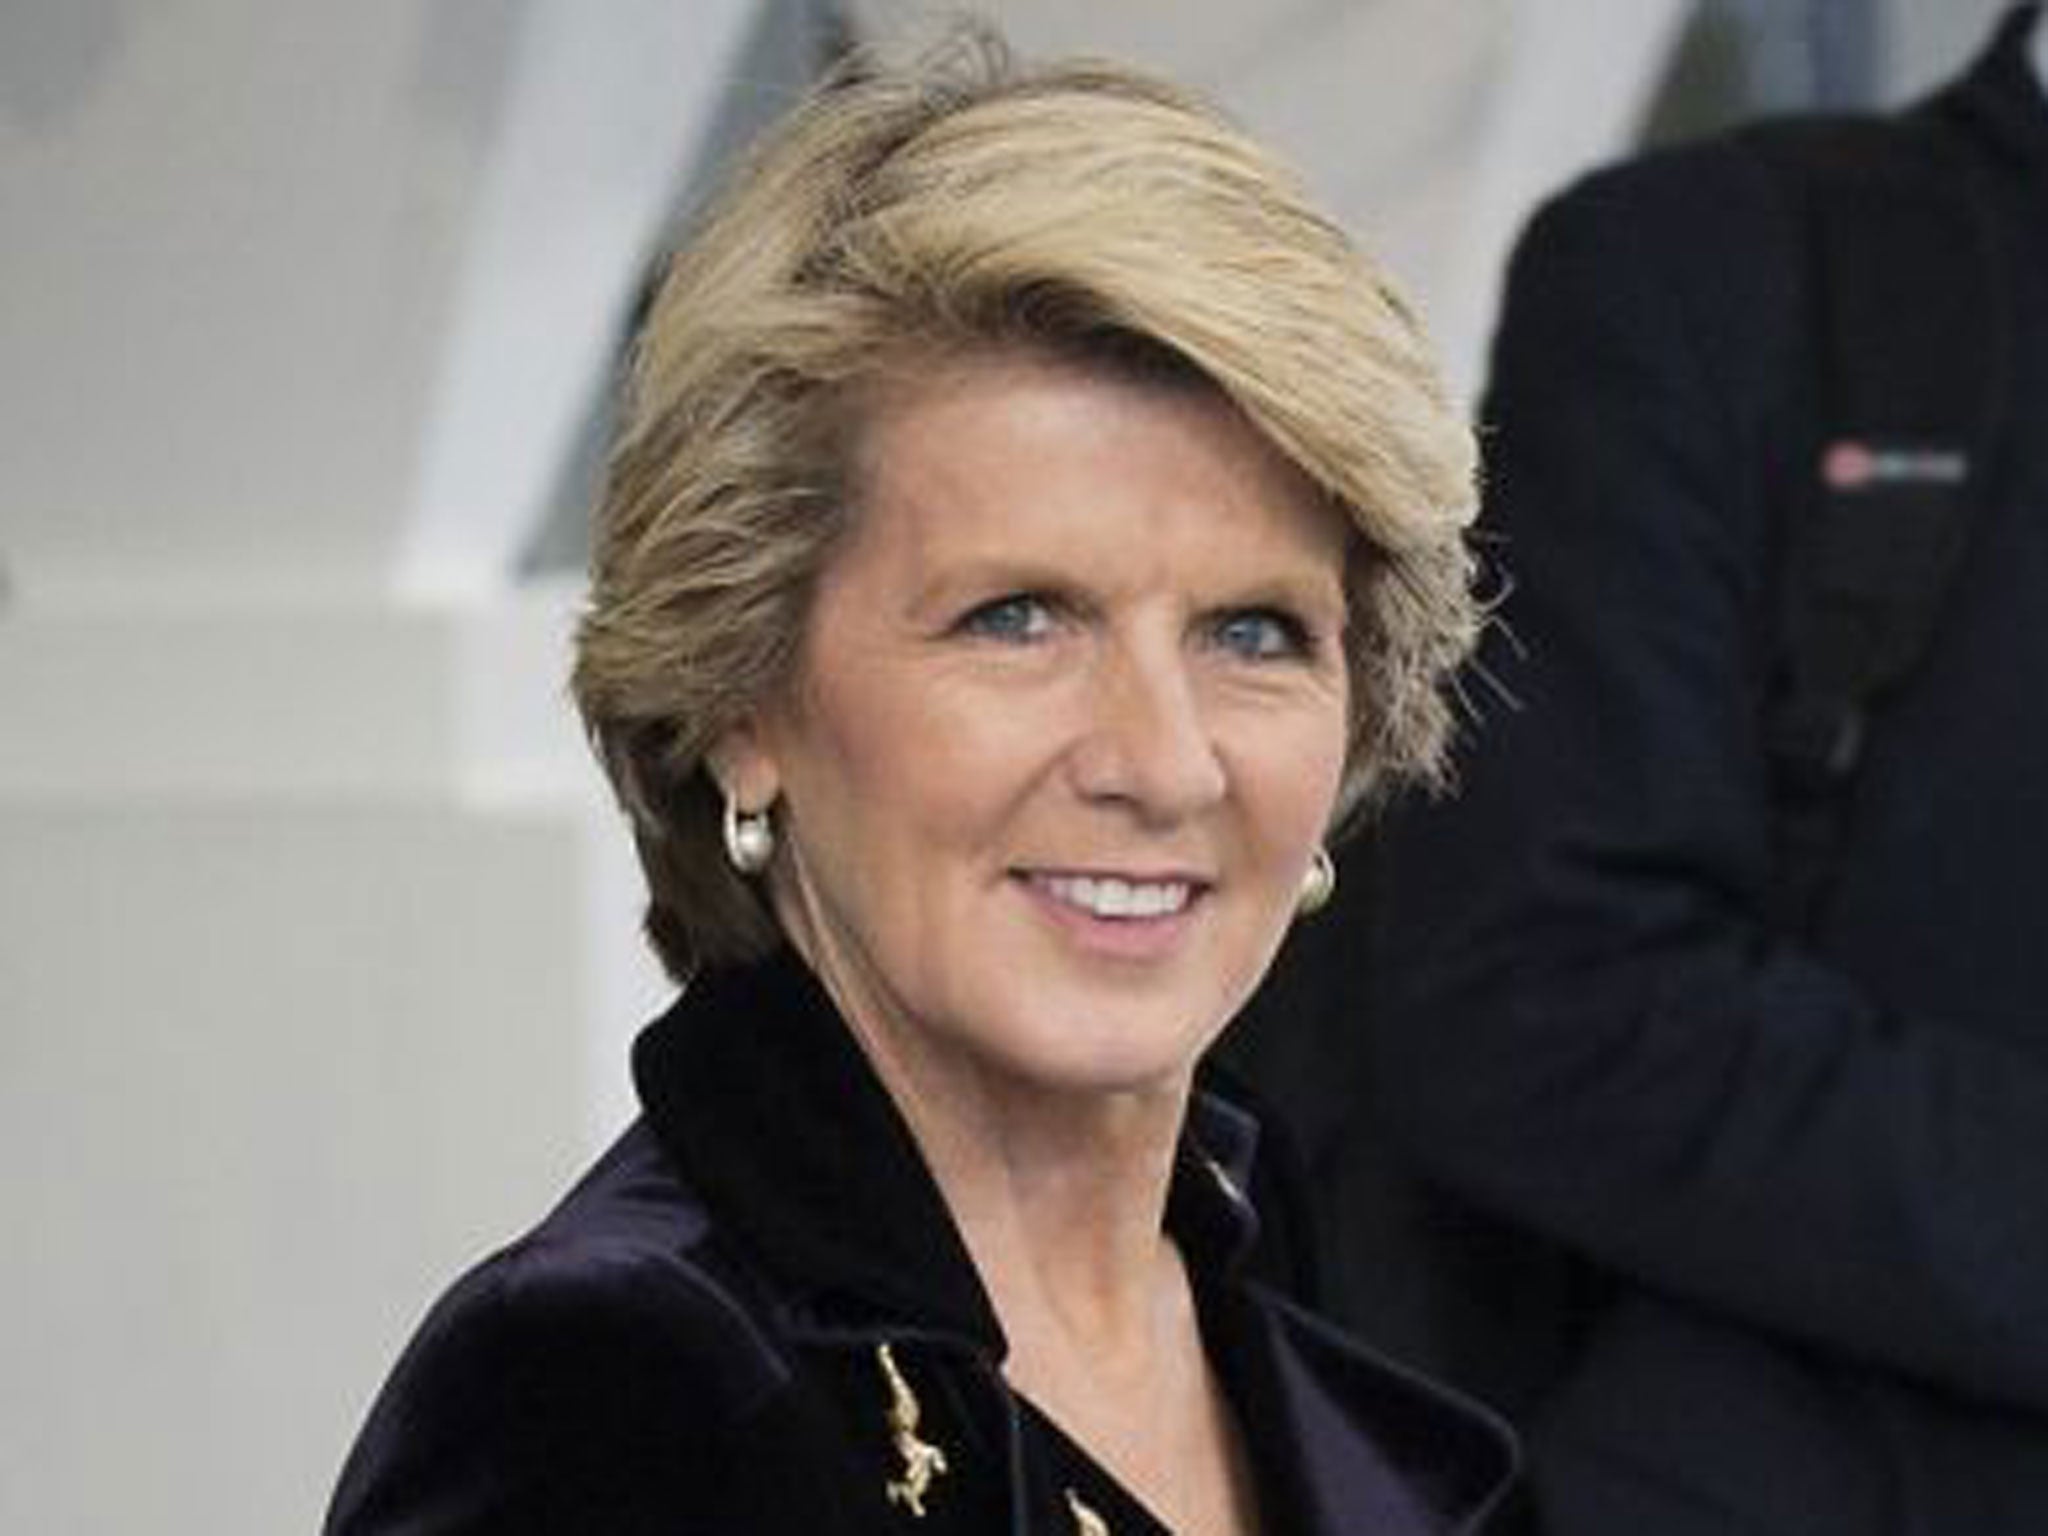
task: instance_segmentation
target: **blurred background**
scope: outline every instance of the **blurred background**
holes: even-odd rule
[[[632,859],[564,702],[565,646],[617,359],[650,263],[729,154],[849,43],[908,46],[941,7],[897,0],[8,0],[0,11],[0,1253],[0,1532],[239,1536],[312,1530],[364,1406],[426,1302],[459,1265],[524,1226],[630,1115],[625,1045],[666,991],[639,949]],[[1290,157],[1414,295],[1464,391],[1477,387],[1502,255],[1532,201],[1594,162],[1764,110],[1897,103],[1956,68],[1992,24],[1999,0],[1015,0],[989,7],[1025,53],[1099,52],[1152,64],[1208,89]]]

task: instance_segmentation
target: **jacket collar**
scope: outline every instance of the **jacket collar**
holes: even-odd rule
[[[654,1134],[749,1251],[822,1321],[837,1326],[905,1329],[952,1336],[999,1361],[1006,1349],[1001,1327],[933,1178],[906,1124],[822,988],[787,946],[756,965],[701,973],[669,1011],[640,1034],[632,1060],[636,1086]],[[1199,1089],[1182,1140],[1167,1218],[1197,1271],[1213,1274],[1237,1265],[1256,1237],[1256,1223],[1244,1198],[1257,1135],[1251,1117]]]
[[[886,1334],[962,1346],[998,1363],[1006,1345],[990,1302],[911,1133],[831,1003],[802,962],[786,949],[754,967],[704,973],[635,1043],[633,1068],[649,1129],[750,1260],[764,1269],[792,1309],[786,1321],[821,1338]],[[1220,1304],[1224,1346],[1235,1351],[1269,1457],[1275,1505],[1306,1536],[1373,1530],[1408,1536],[1475,1529],[1514,1469],[1512,1439],[1493,1417],[1378,1359],[1240,1273],[1258,1230],[1245,1196],[1256,1148],[1256,1122],[1223,1099],[1198,1087],[1182,1139],[1165,1218],[1198,1281]]]

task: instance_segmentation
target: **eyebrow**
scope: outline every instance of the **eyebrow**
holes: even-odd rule
[[[1077,588],[1072,573],[1058,570],[1046,562],[1012,556],[972,556],[952,563],[919,581],[911,591],[910,612],[921,615],[938,608],[949,608],[969,593],[999,594],[1010,591],[1045,591],[1067,593]]]
[[[1006,592],[1042,592],[1061,595],[1085,595],[1090,589],[1088,574],[1030,557],[992,555],[967,557],[917,583],[911,593],[910,611],[920,616],[949,607],[969,594],[999,595]],[[1216,597],[1204,601],[1204,609],[1271,606],[1302,610],[1337,627],[1348,619],[1348,593],[1341,571],[1328,571],[1305,562],[1297,569],[1251,579],[1240,585],[1222,584]]]

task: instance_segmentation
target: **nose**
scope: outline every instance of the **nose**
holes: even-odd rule
[[[1076,787],[1090,800],[1125,804],[1147,822],[1173,823],[1217,802],[1226,791],[1226,776],[1213,725],[1186,657],[1175,647],[1161,646],[1148,653],[1135,647],[1110,646],[1083,692],[1084,725],[1070,755]]]

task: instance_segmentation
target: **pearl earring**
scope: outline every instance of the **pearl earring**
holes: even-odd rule
[[[1297,899],[1297,914],[1304,916],[1315,913],[1328,904],[1336,889],[1337,877],[1333,862],[1326,848],[1318,846],[1302,878]]]
[[[775,835],[768,809],[742,813],[735,798],[729,791],[724,798],[723,833],[727,857],[733,868],[744,876],[757,875],[767,867],[775,851]]]

